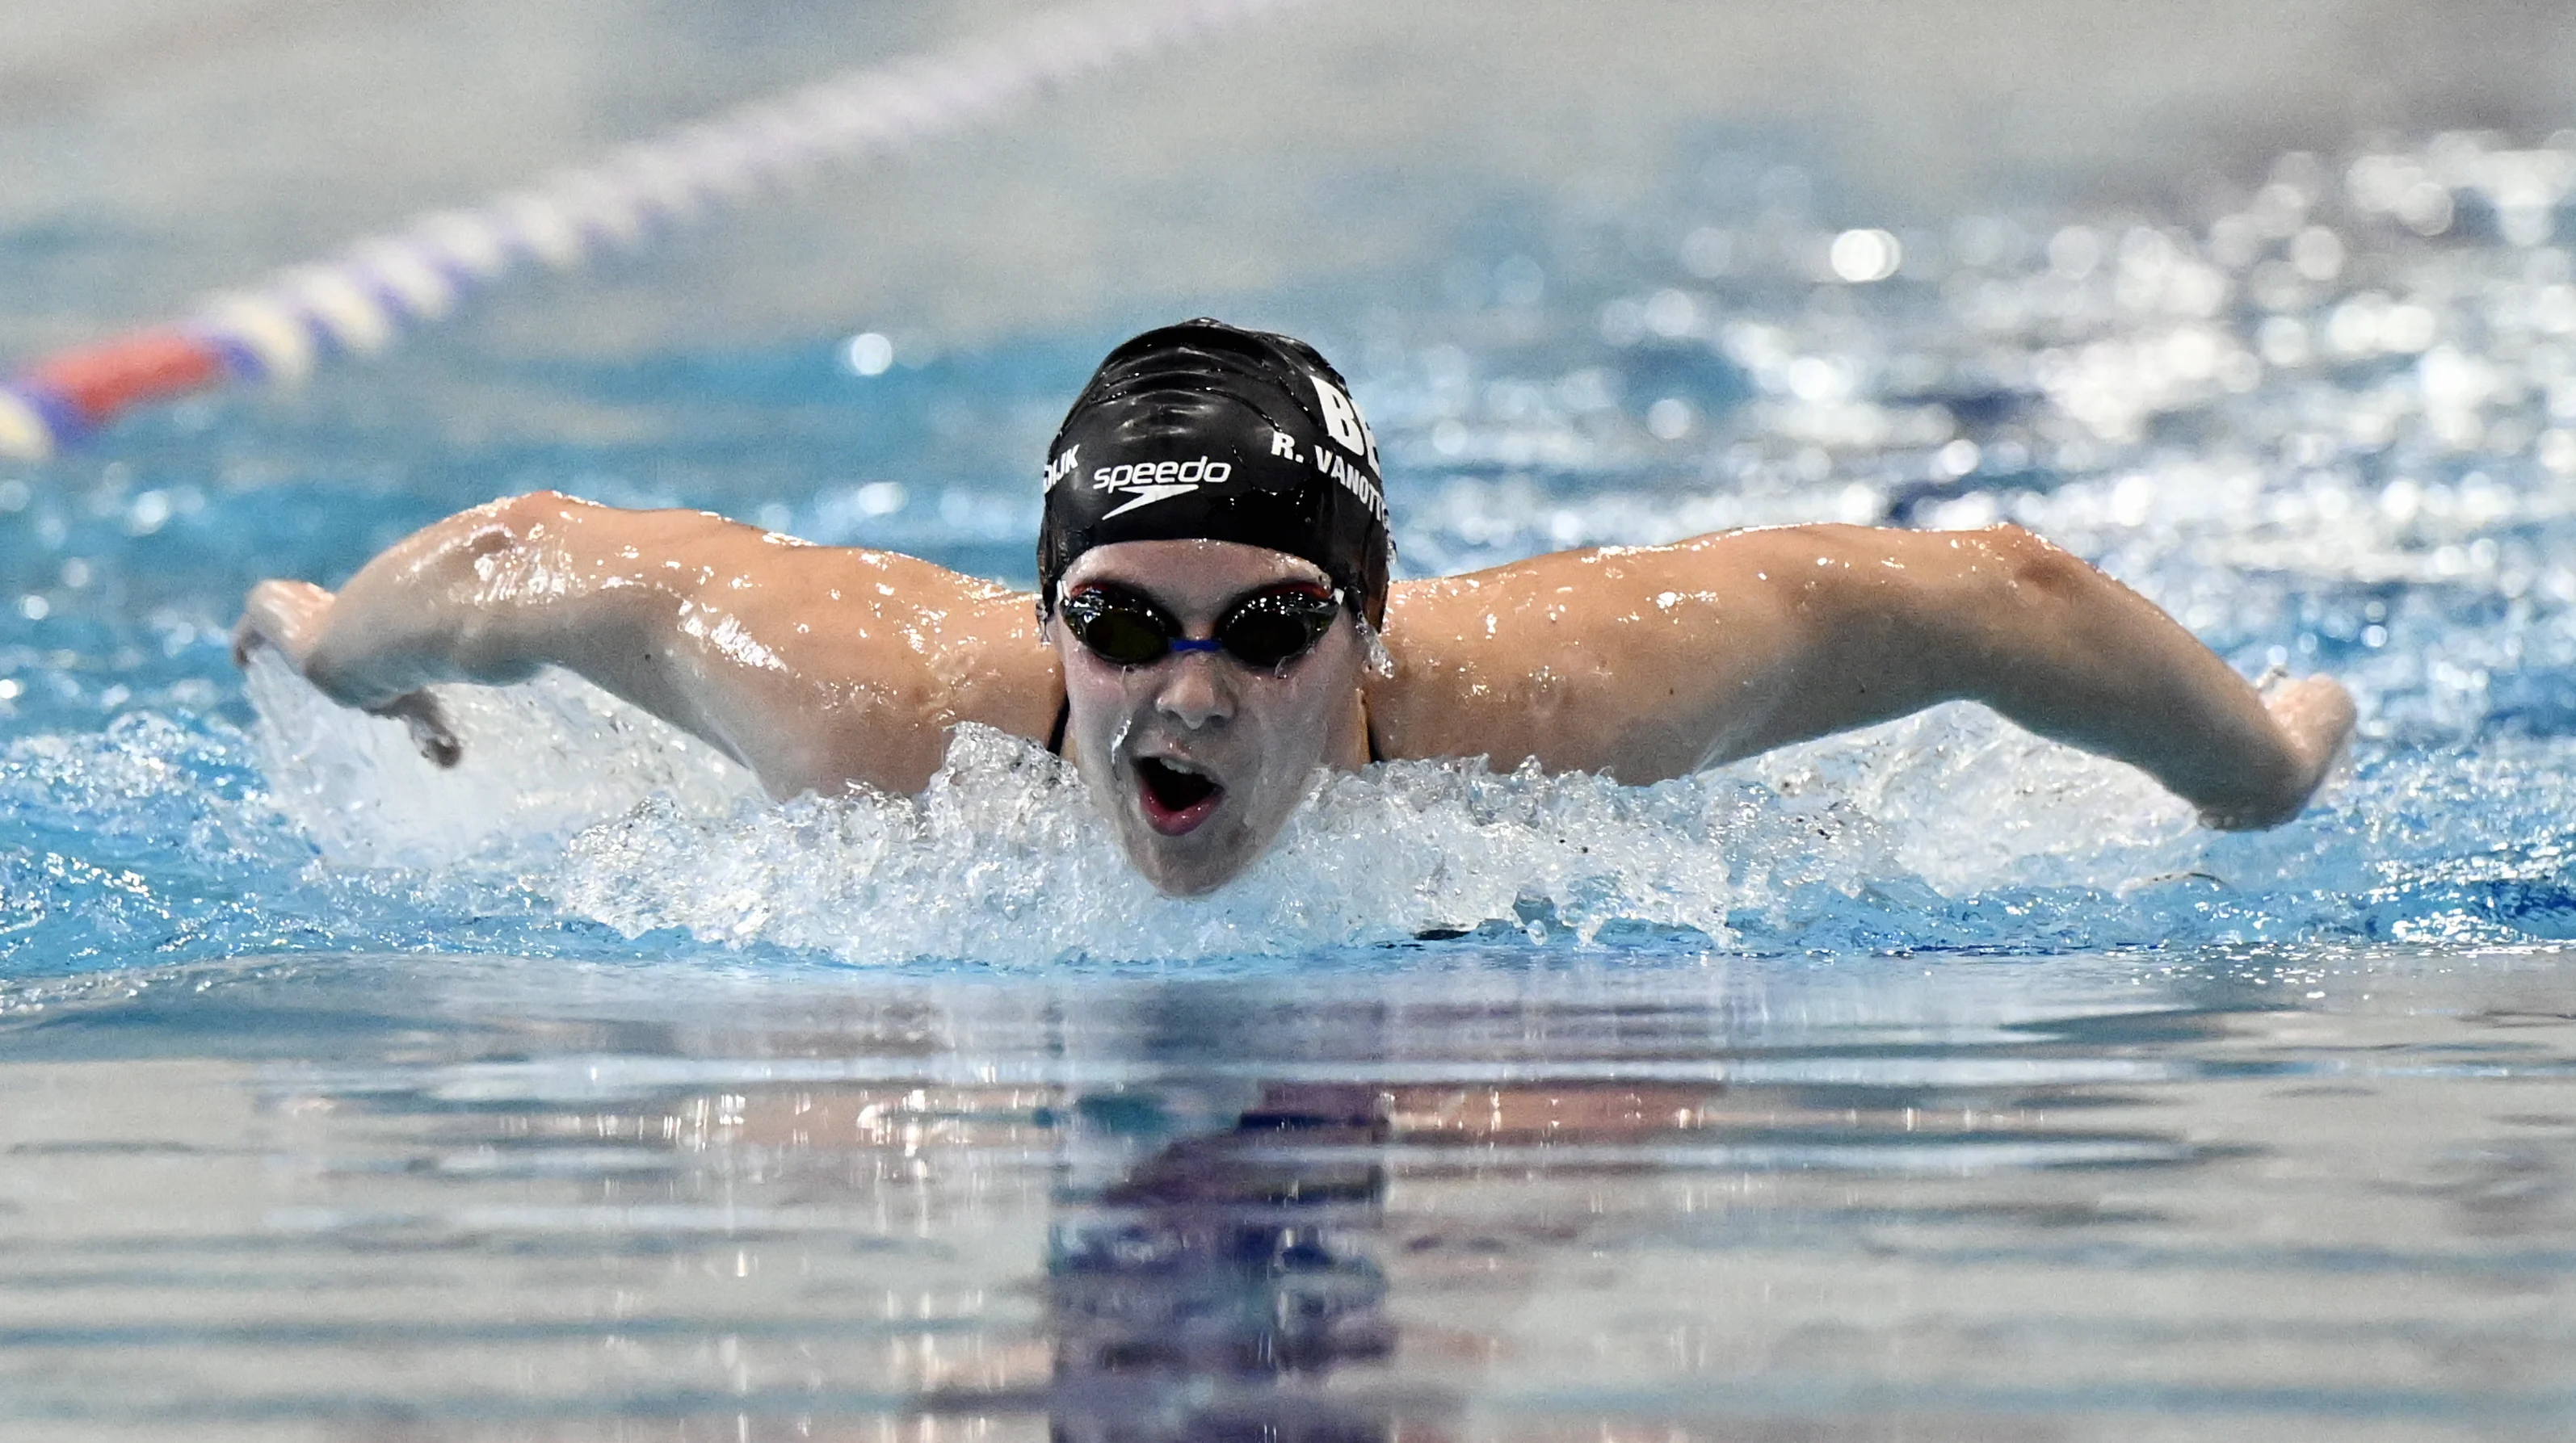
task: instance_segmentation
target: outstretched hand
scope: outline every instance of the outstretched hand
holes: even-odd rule
[[[244,613],[234,628],[232,652],[236,666],[248,666],[251,654],[264,645],[275,649],[303,676],[335,701],[403,722],[414,744],[424,756],[442,768],[453,767],[462,759],[462,745],[437,699],[426,689],[412,690],[380,702],[366,703],[341,695],[313,673],[310,664],[316,645],[330,623],[335,597],[331,591],[307,582],[271,579],[258,583],[246,597]]]
[[[2356,708],[2348,689],[2330,677],[2317,675],[2282,684],[2265,695],[2263,703],[2299,765],[2293,788],[2268,807],[2230,810],[2204,809],[2200,818],[2205,825],[2223,830],[2254,830],[2279,825],[2296,817],[2310,802],[2347,751],[2355,728]]]

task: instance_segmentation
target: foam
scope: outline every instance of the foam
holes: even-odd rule
[[[97,732],[28,734],[0,746],[0,807],[17,825],[0,850],[0,963],[13,975],[290,952],[483,952],[596,960],[738,954],[767,969],[799,954],[825,963],[1035,966],[1075,958],[1186,964],[1231,958],[1352,956],[1433,930],[1481,929],[1463,945],[1632,957],[2151,949],[2184,956],[2201,947],[2518,946],[2576,937],[2576,738],[2505,735],[2443,746],[2365,745],[2362,765],[2301,821],[2267,834],[2211,834],[2137,772],[2036,739],[1971,706],[1956,706],[1652,788],[1623,788],[1593,776],[1495,775],[1473,764],[1400,763],[1330,779],[1261,864],[1212,898],[1180,903],[1153,894],[1104,843],[1078,780],[1046,753],[991,731],[962,730],[938,779],[920,796],[764,801],[739,768],[657,722],[562,676],[503,692],[451,692],[467,761],[446,773],[418,758],[399,725],[335,708],[270,659],[254,663],[255,726],[138,711]]]
[[[1595,942],[1614,924],[1765,948],[1880,928],[1940,946],[1994,893],[2048,891],[2056,911],[2100,905],[2093,929],[2123,938],[2171,919],[2119,903],[2122,892],[2211,866],[2216,836],[2195,829],[2187,809],[2133,770],[2036,739],[1972,707],[1957,706],[1696,777],[1635,789],[1592,775],[1493,774],[1478,763],[1398,762],[1324,780],[1270,855],[1213,897],[1182,902],[1157,895],[1116,852],[1072,769],[1033,745],[980,727],[961,727],[942,771],[918,798],[864,792],[771,805],[703,746],[562,675],[504,693],[459,687],[448,695],[467,760],[444,774],[415,757],[397,725],[335,709],[276,665],[253,678],[275,802],[339,865],[514,869],[552,904],[633,937],[673,928],[706,943],[809,949],[861,964],[935,957],[1022,966],[1070,956],[1175,961],[1407,942],[1424,932],[1499,925],[1541,941]]]
[[[629,810],[649,796],[671,797],[701,812],[718,812],[759,792],[751,774],[704,743],[568,675],[551,672],[513,688],[446,687],[437,692],[466,748],[458,766],[443,769],[422,756],[401,723],[346,710],[321,697],[273,652],[261,651],[248,670],[247,689],[261,722],[254,735],[276,802],[335,864],[427,868],[480,863],[502,865],[545,857],[583,827]]]

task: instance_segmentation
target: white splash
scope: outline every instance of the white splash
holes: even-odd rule
[[[444,770],[421,755],[401,723],[340,708],[317,693],[271,651],[253,656],[246,687],[260,721],[254,732],[274,801],[312,837],[329,863],[354,866],[432,868],[480,863],[522,865],[551,861],[567,838],[604,819],[623,815],[651,795],[667,797],[701,812],[716,813],[760,792],[751,774],[715,749],[569,675],[552,672],[510,688],[455,686],[434,689],[465,748],[459,765]]]
[[[1298,951],[1408,939],[1425,930],[1540,917],[1585,939],[1615,921],[1697,930],[1723,942],[1749,921],[1774,926],[1830,899],[1873,895],[1884,883],[1937,899],[2008,885],[2120,886],[2192,864],[2205,843],[2185,808],[2135,772],[2030,737],[1974,708],[1956,706],[1718,772],[1639,789],[1587,775],[1494,774],[1475,763],[1397,762],[1326,780],[1268,857],[1235,883],[1202,900],[1161,897],[1127,867],[1071,768],[1033,745],[978,726],[961,727],[942,771],[918,798],[862,792],[774,805],[713,750],[565,675],[502,691],[456,687],[443,694],[465,743],[465,762],[445,773],[418,757],[398,725],[333,708],[273,660],[259,663],[250,682],[274,796],[340,866],[510,866],[569,911],[635,934],[678,927],[703,940],[816,949],[860,964],[937,957],[1026,965],[1066,956],[1173,960]]]

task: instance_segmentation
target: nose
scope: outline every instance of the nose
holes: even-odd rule
[[[1235,708],[1235,696],[1217,656],[1207,652],[1186,652],[1173,657],[1155,697],[1156,709],[1191,729],[1201,729],[1230,718]]]

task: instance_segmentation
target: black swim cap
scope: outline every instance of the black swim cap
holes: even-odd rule
[[[1321,567],[1372,626],[1382,625],[1392,552],[1375,443],[1338,373],[1311,348],[1291,338],[1200,319],[1140,334],[1111,351],[1073,405],[1049,450],[1038,556],[1041,612],[1053,607],[1057,585],[1075,558],[1095,546],[1131,540],[1204,539],[1246,543],[1302,557]]]

